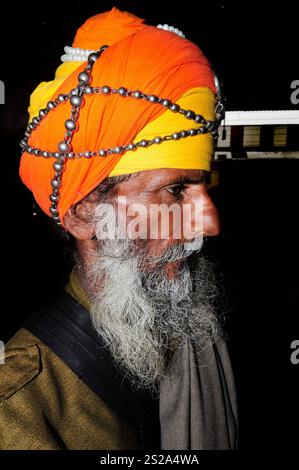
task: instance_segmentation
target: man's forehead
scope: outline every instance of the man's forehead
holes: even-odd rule
[[[192,183],[196,184],[204,182],[208,171],[203,170],[191,169],[182,169],[164,168],[162,169],[148,170],[142,171],[137,174],[132,174],[131,178],[123,183],[122,182],[122,187],[125,189],[126,186],[131,187],[133,182],[134,187],[139,187],[142,189],[154,189],[168,185],[173,184],[179,183],[184,184]]]

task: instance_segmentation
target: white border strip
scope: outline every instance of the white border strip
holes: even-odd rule
[[[264,125],[280,125],[299,124],[299,110],[280,110],[270,111],[227,111],[225,115],[225,126]],[[223,126],[224,121],[222,121]]]
[[[299,159],[299,151],[292,151],[294,152],[288,151],[271,152],[263,151],[249,151],[245,152],[247,156],[241,157],[233,157],[233,152],[229,151],[222,151],[218,149],[215,152],[215,156],[214,161],[220,161],[219,155],[223,155],[227,158],[225,159],[236,160],[261,159],[268,159],[272,158],[277,159]]]

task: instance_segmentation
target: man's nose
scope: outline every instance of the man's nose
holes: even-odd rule
[[[215,236],[219,235],[220,231],[220,221],[218,211],[212,200],[207,193],[205,196],[203,207],[203,236]]]

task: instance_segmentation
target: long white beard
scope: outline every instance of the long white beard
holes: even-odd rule
[[[154,393],[158,393],[159,383],[163,376],[167,375],[167,364],[171,354],[183,338],[197,343],[212,344],[222,333],[213,305],[217,292],[210,266],[200,255],[191,263],[186,259],[192,252],[192,243],[187,243],[187,251],[182,243],[169,248],[163,256],[155,259],[155,266],[150,271],[144,267],[149,258],[144,249],[140,248],[131,240],[100,240],[91,268],[87,274],[85,286],[91,294],[91,317],[95,328],[110,350],[114,359],[136,388],[148,388]],[[165,270],[166,263],[180,259],[180,271],[174,279],[168,279]],[[197,249],[197,243],[193,245]]]

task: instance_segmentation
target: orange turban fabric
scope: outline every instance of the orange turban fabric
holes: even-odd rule
[[[124,87],[176,101],[189,90],[200,88],[209,92],[213,98],[215,93],[214,76],[209,63],[199,48],[193,43],[173,33],[144,24],[143,20],[131,14],[113,8],[111,11],[97,15],[86,21],[76,34],[73,47],[97,50],[104,44],[110,45],[95,63],[92,72],[92,86],[108,85],[115,88]],[[100,94],[85,96],[85,104],[80,108],[79,127],[74,134],[72,142],[73,152],[91,151],[125,145],[133,141],[144,128],[164,113],[172,113],[161,106],[147,101],[121,97],[117,95],[107,96]],[[69,208],[84,197],[111,173],[123,155],[111,155],[104,157],[81,158],[67,161],[63,174],[58,208],[61,220]],[[21,159],[20,170],[21,179],[32,192],[39,206],[49,215],[51,180],[54,174],[53,165],[54,159],[33,156],[24,151]],[[49,113],[32,134],[28,145],[52,152],[58,151],[58,143],[62,141],[65,133],[64,123],[70,116],[70,104],[68,100]],[[78,74],[84,69],[85,63],[71,64],[64,63],[58,70],[52,98],[56,98],[60,93],[67,93],[78,85]],[[32,95],[31,108],[34,108],[38,94],[49,92],[54,81],[49,84],[42,83]],[[174,128],[173,132],[181,130],[180,124]],[[45,106],[50,97],[48,97],[41,107]],[[186,129],[190,128],[190,123],[186,122]],[[41,108],[34,110],[36,115]]]

